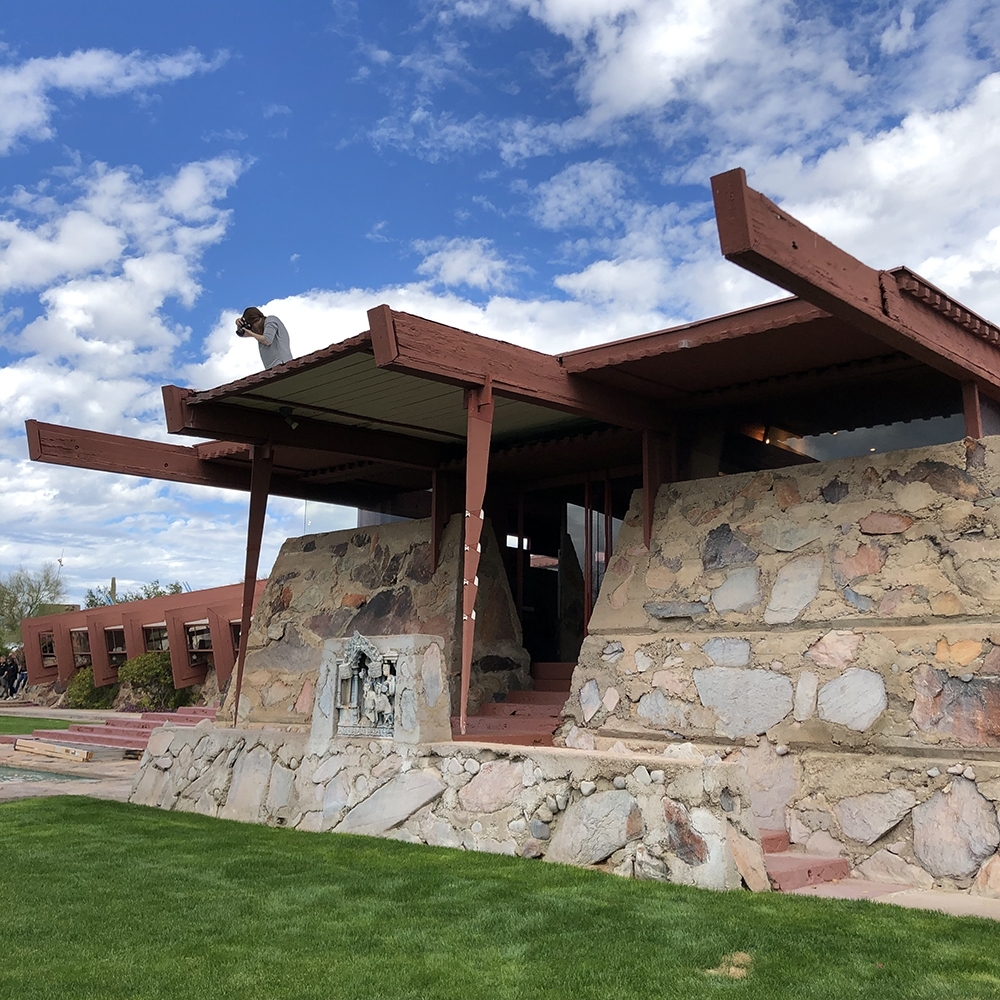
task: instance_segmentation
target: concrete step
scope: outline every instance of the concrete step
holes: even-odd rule
[[[847,878],[850,871],[848,863],[845,859],[815,856],[785,851],[777,853],[765,853],[764,857],[766,870],[773,885],[780,891],[790,891],[805,886]]]
[[[762,848],[765,854],[771,854],[778,853],[789,850],[790,846],[789,836],[786,830],[766,829],[761,828],[760,832]]]
[[[71,733],[65,730],[37,730],[32,733],[31,738],[57,744],[79,746],[99,746],[144,750],[148,742],[148,737],[134,737],[107,735],[91,734],[77,732]]]
[[[477,733],[470,731],[465,735],[460,734],[456,724],[453,733],[453,741],[460,742],[492,743],[505,745],[528,746],[554,746],[552,734],[501,733]]]
[[[528,733],[535,732],[552,734],[557,727],[558,721],[551,718],[523,717],[493,717],[471,716],[467,719],[467,732],[521,732]],[[452,729],[457,729],[459,725],[459,717],[455,716],[452,720]]]
[[[176,709],[176,714],[181,715],[195,715],[199,717],[207,717],[215,719],[218,709],[213,706],[184,706]]]
[[[190,715],[183,715],[173,712],[147,712],[142,714],[142,720],[154,722],[161,724],[165,722],[169,722],[183,726],[193,726],[201,721],[201,717],[197,717]]]
[[[569,679],[555,679],[539,678],[534,681],[534,690],[540,692],[559,692],[563,693],[564,697],[568,696],[570,689],[570,683]]]
[[[506,698],[506,704],[517,703],[551,704],[557,705],[561,708],[567,698],[568,692],[541,690],[536,688],[531,690],[509,691]]]
[[[567,687],[577,663],[573,662],[537,662],[531,664],[530,673],[534,679],[563,680],[567,682]]]
[[[556,703],[514,702],[491,702],[480,705],[476,715],[482,717],[502,717],[511,716],[549,718],[557,719],[561,717],[561,705]]]

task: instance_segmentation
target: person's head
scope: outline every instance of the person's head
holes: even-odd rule
[[[265,319],[264,313],[258,308],[254,306],[250,306],[243,311],[242,315],[237,321],[237,328],[244,327],[253,331],[254,333],[261,334],[263,330]]]

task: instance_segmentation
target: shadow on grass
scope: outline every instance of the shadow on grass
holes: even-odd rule
[[[15,998],[300,998],[505,1000],[509,998],[767,998],[771,999],[1000,998],[997,924],[867,903],[735,892],[717,893],[619,878],[562,866],[353,836],[307,834],[73,797],[16,802],[0,806],[0,833],[6,856],[0,879],[3,937],[0,953],[0,996]]]

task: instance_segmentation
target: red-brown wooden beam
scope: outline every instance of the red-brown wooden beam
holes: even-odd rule
[[[373,349],[378,366],[391,370],[421,374],[438,381],[463,386],[483,385],[489,376],[495,394],[632,429],[666,429],[669,422],[660,403],[637,394],[627,396],[589,380],[576,378],[563,368],[557,357],[478,335],[380,305],[368,312]]]
[[[465,505],[463,555],[463,611],[460,716],[460,729],[462,734],[466,734],[468,701],[475,630],[475,607],[478,590],[478,570],[481,554],[481,538],[485,514],[483,508],[486,489],[494,407],[489,378],[484,386],[469,390],[466,399],[468,415]]]
[[[255,445],[252,454],[252,472],[248,521],[247,543],[242,606],[240,641],[237,657],[233,713],[233,728],[238,725],[238,712],[254,597],[259,559],[273,460],[273,449],[267,445]]]
[[[655,434],[646,432],[643,436],[643,535],[646,548],[650,546],[656,499],[661,484],[677,481],[676,438],[674,434]]]
[[[561,360],[564,368],[570,373],[580,373],[702,347],[812,322],[829,316],[825,311],[797,298],[790,298],[610,343],[577,350],[563,355]]]
[[[711,178],[721,251],[730,260],[806,300],[842,320],[960,381],[974,381],[989,395],[1000,398],[1000,354],[995,347],[903,290],[902,285],[910,276],[871,268],[817,234],[748,185],[744,169],[738,168]]]
[[[963,408],[966,432],[966,436],[975,439],[1000,434],[1000,404],[980,392],[975,382],[964,382],[962,386]]]
[[[206,445],[183,446],[131,438],[76,428],[71,428],[28,420],[25,425],[30,459],[46,463],[130,475],[159,480],[250,491],[250,462],[243,466],[202,459]],[[364,487],[352,484],[341,487],[311,481],[307,472],[301,476],[275,473],[272,477],[270,491],[272,495],[362,507],[385,500],[392,495],[388,488]],[[404,500],[409,497],[419,499],[417,493],[401,495]],[[407,516],[428,516],[426,512]]]
[[[233,403],[197,402],[195,391],[170,385],[161,387],[168,432],[179,434],[256,444],[264,443],[325,451],[421,469],[434,469],[444,464],[456,454],[457,449],[421,438],[296,415],[291,417]]]

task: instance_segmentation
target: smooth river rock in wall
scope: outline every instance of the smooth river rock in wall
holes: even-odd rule
[[[761,734],[779,722],[791,711],[793,703],[793,689],[789,678],[766,670],[741,669],[715,667],[692,671],[702,704],[714,711],[717,717],[716,731],[731,738]]]
[[[870,845],[903,820],[916,803],[916,799],[912,792],[902,789],[895,789],[886,793],[868,793],[843,799],[836,805],[834,810],[844,835],[854,841]]]
[[[725,667],[741,667],[746,665],[750,658],[750,644],[748,640],[729,638],[716,638],[709,639],[702,647],[702,651],[716,666]]]
[[[521,764],[501,759],[484,763],[479,771],[470,782],[459,790],[458,796],[461,807],[471,812],[491,813],[510,805],[522,788],[523,768]]]
[[[767,624],[789,623],[795,620],[798,616],[816,597],[823,568],[823,556],[804,556],[794,559],[782,566],[778,573],[764,617]]]
[[[597,793],[571,804],[563,815],[550,842],[545,860],[576,865],[587,865],[599,863],[630,841],[642,837],[643,823],[641,810],[635,798],[624,789]]]
[[[730,611],[742,612],[750,610],[759,603],[761,598],[760,585],[760,569],[754,565],[730,570],[724,583],[711,592],[711,601],[717,612],[722,613]]]
[[[885,685],[881,676],[871,671],[852,667],[847,670],[838,678],[822,686],[817,697],[818,716],[824,721],[840,724],[857,731],[863,731],[871,726],[887,707],[887,699]]]
[[[395,777],[353,808],[335,828],[335,832],[380,835],[402,822],[418,809],[437,798],[446,787],[437,775],[427,771],[413,770]]]
[[[965,877],[975,874],[984,860],[994,853],[1000,843],[1000,832],[995,808],[978,791],[973,781],[957,776],[952,782],[950,792],[937,791],[925,802],[915,807],[912,812],[914,853],[920,864],[935,877]]]
[[[265,748],[259,746],[246,753],[239,756],[233,768],[233,775],[226,801],[219,813],[220,818],[240,820],[247,822],[257,822],[267,789],[268,780],[273,762],[271,755]]]

